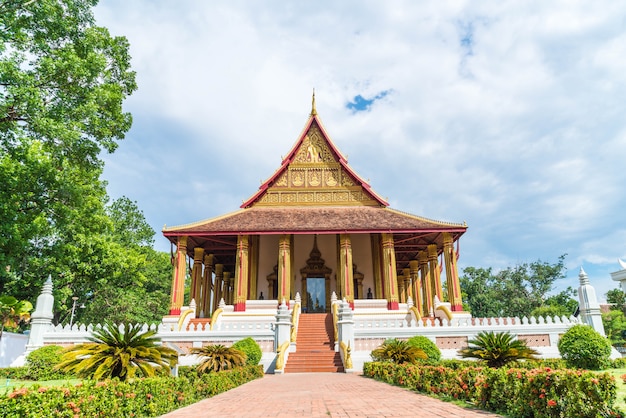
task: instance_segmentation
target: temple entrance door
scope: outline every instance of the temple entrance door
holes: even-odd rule
[[[307,313],[326,313],[326,279],[322,277],[322,278],[306,278],[307,302]]]

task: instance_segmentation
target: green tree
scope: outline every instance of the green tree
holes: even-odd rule
[[[545,305],[548,298],[548,294],[553,288],[555,281],[565,277],[564,255],[562,255],[555,264],[539,261],[520,264],[513,267],[509,267],[497,273],[493,273],[491,268],[477,268],[471,267],[465,268],[460,280],[466,302],[475,317],[496,317],[501,316],[518,317],[529,316],[534,309]]]
[[[229,347],[219,344],[200,347],[195,347],[190,349],[190,354],[198,355],[202,359],[197,367],[198,373],[217,372],[244,366],[246,363],[246,354],[242,351],[233,347]]]
[[[93,331],[90,343],[79,344],[71,348],[63,355],[62,360],[56,367],[60,370],[86,378],[98,380],[116,377],[123,381],[130,379],[138,375],[144,377],[154,376],[157,368],[171,368],[177,363],[178,355],[176,351],[161,344],[155,336],[156,331],[152,330],[143,332],[140,324],[125,324],[122,331],[115,324],[107,323],[106,325]]]
[[[262,357],[262,351],[259,345],[255,340],[250,337],[247,337],[234,343],[232,347],[237,349],[243,352],[246,356],[246,365],[258,365]]]
[[[105,239],[110,223],[104,209],[108,199],[104,184],[100,179],[103,164],[98,155],[103,151],[112,153],[131,125],[131,115],[122,111],[122,101],[136,89],[135,74],[131,71],[127,40],[122,37],[112,37],[106,29],[95,25],[92,10],[97,0],[40,0],[34,1],[0,0],[0,185],[0,292],[13,294],[20,299],[34,299],[49,272],[55,277],[55,296],[63,309],[67,309],[65,301],[75,293],[74,282],[93,281],[110,274],[115,262],[94,266],[93,260],[110,253],[110,240]]]
[[[27,301],[20,301],[12,296],[3,295],[5,296],[0,296],[0,339],[3,333],[6,328],[12,331],[17,331],[19,329],[20,322],[28,321],[30,317],[30,312],[33,307],[31,303]]]
[[[623,311],[626,307],[626,293],[619,289],[613,289],[606,292],[607,303],[611,305],[611,309],[619,310]]]
[[[475,339],[469,340],[469,347],[459,350],[459,355],[464,358],[473,358],[485,361],[489,367],[499,368],[510,362],[527,359],[536,359],[537,351],[528,347],[525,341],[516,339],[508,332],[500,333],[488,332],[480,332]]]
[[[610,340],[612,345],[619,346],[623,346],[625,342],[624,338],[624,334],[626,331],[626,318],[623,311],[620,309],[612,309],[608,312],[602,313],[602,320],[606,335]]]

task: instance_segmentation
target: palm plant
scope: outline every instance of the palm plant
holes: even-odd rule
[[[459,350],[459,355],[464,358],[473,358],[485,361],[489,367],[499,368],[509,362],[526,359],[536,359],[535,355],[539,355],[538,351],[528,347],[525,341],[515,339],[509,332],[497,333],[491,332],[482,332],[477,335],[475,339],[469,341],[470,345],[466,348]]]
[[[427,359],[427,354],[421,349],[411,345],[406,341],[394,339],[389,339],[376,349],[372,351],[371,356],[375,361],[390,361],[397,364],[410,363],[414,363],[419,359]]]
[[[158,338],[155,337],[156,331],[152,330],[141,332],[141,324],[125,324],[122,331],[116,326],[112,324],[108,324],[93,331],[92,337],[88,338],[91,342],[73,346],[64,353],[60,362],[55,368],[83,377],[97,380],[116,377],[123,381],[133,378],[138,374],[144,377],[154,376],[157,369],[173,367],[177,363],[178,355],[176,351],[160,344]]]
[[[197,370],[201,373],[214,371],[215,372],[240,367],[245,365],[247,357],[243,351],[233,347],[227,347],[220,344],[201,347],[190,348],[190,353],[204,358],[201,363],[197,366]]]

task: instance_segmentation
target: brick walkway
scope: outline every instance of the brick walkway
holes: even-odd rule
[[[442,417],[451,418],[496,417],[500,416],[491,413],[464,408],[354,374],[332,373],[296,373],[281,375],[268,375],[239,387],[168,414],[163,416],[169,418],[218,417],[331,417]]]

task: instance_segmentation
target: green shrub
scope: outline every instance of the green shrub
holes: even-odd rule
[[[407,341],[392,339],[388,339],[376,349],[371,352],[371,356],[374,361],[387,361],[399,364],[406,363],[414,363],[419,359],[426,359],[427,357],[426,353],[422,350],[416,347],[409,345]]]
[[[242,368],[197,376],[193,379],[168,377],[158,377],[144,378],[123,382],[118,379],[99,381],[89,380],[75,386],[51,387],[41,387],[34,385],[29,388],[20,388],[0,397],[0,418],[9,417],[70,417],[74,416],[87,417],[129,417],[133,416],[154,417],[162,415],[171,411],[223,392],[255,379],[263,376],[262,366],[247,366]]]
[[[624,416],[612,407],[616,398],[616,386],[615,379],[607,373],[584,372],[570,369],[554,370],[549,368],[529,369],[515,369],[482,367],[470,366],[453,369],[439,365],[435,366],[412,364],[395,364],[388,362],[371,362],[364,364],[363,375],[392,384],[403,386],[422,393],[433,394],[448,399],[457,399],[477,405],[482,408],[514,418],[533,417],[537,418],[562,417],[593,418],[608,416],[619,417]]]
[[[559,341],[558,346],[559,351],[562,357],[570,367],[582,369],[597,370],[601,370],[609,367],[610,363],[611,346],[607,338],[603,337],[590,326],[580,324],[572,327],[563,335]]]
[[[246,365],[258,365],[262,357],[262,351],[259,345],[255,340],[250,337],[248,337],[236,342],[231,346],[243,352],[247,355]]]
[[[427,360],[437,362],[441,359],[441,352],[434,342],[433,342],[428,338],[424,336],[415,336],[408,339],[408,344],[421,350],[427,355]]]
[[[28,378],[28,368],[24,366],[25,367],[14,367],[0,368],[0,378],[5,379],[18,379],[23,380]]]
[[[61,362],[62,355],[64,351],[63,347],[56,345],[47,345],[35,350],[28,355],[26,361],[27,375],[30,380],[51,380],[64,379],[72,377],[74,376],[54,368]]]

